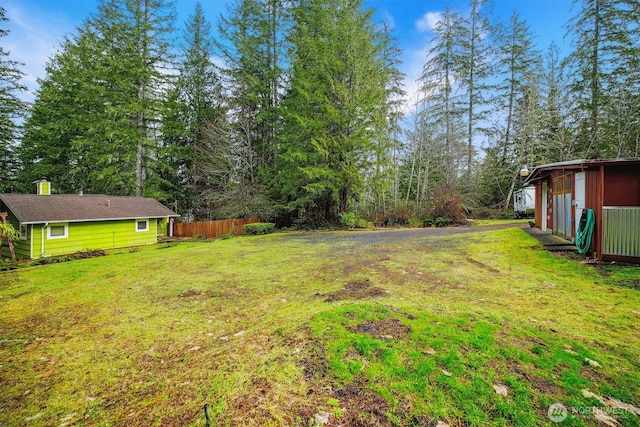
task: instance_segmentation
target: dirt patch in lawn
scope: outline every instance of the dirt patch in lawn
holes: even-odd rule
[[[493,273],[499,273],[500,271],[482,262],[476,260],[468,256],[465,256],[464,259],[466,261],[477,267],[481,268]]]
[[[388,319],[380,320],[369,320],[359,324],[354,328],[349,330],[352,332],[369,335],[374,338],[383,339],[391,339],[407,335],[411,332],[411,328],[393,317]]]
[[[266,378],[253,378],[250,384],[246,387],[247,393],[242,394],[228,403],[228,412],[231,414],[238,414],[238,419],[231,420],[231,425],[242,425],[249,420],[261,420],[266,421],[274,419],[269,409],[272,399],[272,386]]]
[[[179,296],[177,297],[186,298],[195,296],[200,295],[201,292],[193,289],[187,289],[189,290],[184,291],[177,295]]]
[[[333,302],[348,299],[366,299],[378,297],[386,295],[386,291],[372,284],[368,278],[363,280],[353,280],[346,284],[343,288],[336,292],[328,295],[325,299],[325,302]]]
[[[537,376],[530,376],[526,378],[530,381],[530,382],[534,390],[535,390],[539,393],[557,398],[564,395],[566,393],[564,388],[559,385],[554,383],[548,379]]]
[[[368,386],[367,380],[357,377],[354,381],[335,391],[333,396],[340,401],[340,407],[344,409],[344,413],[335,425],[341,425],[354,427],[385,426],[392,426],[393,424],[385,414],[390,408],[388,402],[380,395],[370,388]]]
[[[378,393],[369,387],[368,380],[357,377],[354,381],[334,390],[323,397],[316,400],[316,406],[302,406],[295,409],[296,425],[302,427],[314,427],[318,426],[333,427],[345,426],[354,427],[389,427],[395,424],[387,417],[386,413],[391,410],[389,403]],[[326,406],[326,402],[333,399],[337,400],[337,412]],[[318,409],[323,407],[326,409]]]
[[[329,366],[324,349],[320,344],[316,343],[312,345],[307,346],[304,357],[300,361],[299,363],[302,367],[303,373],[305,380],[309,381],[325,379],[327,377]],[[308,395],[314,394],[316,390],[310,389]]]

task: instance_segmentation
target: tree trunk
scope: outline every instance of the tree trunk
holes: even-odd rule
[[[516,184],[518,179],[518,175],[517,174],[513,177],[512,182],[504,204],[503,211],[505,214],[509,211],[508,210],[512,196],[514,192]]]
[[[8,245],[11,256],[12,262],[16,262],[17,260],[13,243],[11,239],[8,239]],[[0,249],[1,251],[1,247]]]
[[[599,55],[600,33],[600,4],[599,0],[595,0],[594,6],[593,51],[591,75],[591,106],[590,119],[591,123],[590,136],[590,143],[588,156],[592,156],[595,154],[592,150],[600,151],[600,149],[595,147],[599,147],[598,142],[599,99],[600,95],[599,90]]]
[[[340,191],[339,213],[343,213],[347,211],[347,204],[348,190],[345,186]]]

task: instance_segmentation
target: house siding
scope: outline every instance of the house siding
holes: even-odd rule
[[[29,224],[27,232],[27,240],[19,240],[14,243],[14,250],[17,258],[22,259],[29,258],[31,257],[30,250],[31,238],[31,234],[30,230],[31,226]],[[11,255],[8,246],[7,238],[3,238],[2,243],[2,250],[1,255],[3,259],[10,259]],[[16,218],[11,211],[8,211],[7,219],[8,223],[12,224],[17,231],[20,232],[20,227]]]
[[[136,221],[141,220],[147,220],[147,217],[134,220],[98,221],[94,222],[68,223],[68,237],[52,239],[48,238],[47,228],[43,228],[44,224],[37,224],[29,225],[28,234],[28,239],[16,242],[16,253],[19,258],[36,258],[68,254],[89,249],[108,249],[133,246],[137,246],[156,243],[158,231],[156,218],[148,218],[149,226],[147,231],[136,231]],[[3,257],[8,252],[8,248],[3,248]],[[42,244],[44,236],[44,253],[42,253]],[[59,223],[50,223],[54,225]]]

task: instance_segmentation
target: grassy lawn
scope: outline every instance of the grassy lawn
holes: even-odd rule
[[[636,267],[596,267],[546,253],[535,240],[518,228],[465,234],[415,237],[407,231],[394,231],[389,240],[367,239],[379,232],[304,233],[281,234],[208,242],[191,242],[0,273],[0,425],[15,426],[205,426],[203,405],[208,403],[212,426],[489,426],[600,425],[594,415],[623,426],[640,426],[640,360],[640,269]],[[548,407],[557,402],[569,409],[568,417],[559,425],[549,420]]]
[[[534,219],[532,218],[524,218],[518,219],[513,218],[509,219],[483,219],[473,220],[471,223],[472,226],[486,226],[498,225],[521,224],[527,224]]]

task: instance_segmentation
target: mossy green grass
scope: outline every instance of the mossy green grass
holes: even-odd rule
[[[609,408],[595,397],[585,397],[584,390],[640,407],[640,368],[638,267],[584,265],[574,258],[545,253],[537,241],[518,228],[442,236],[416,235],[414,231],[394,231],[393,238],[377,239],[378,231],[271,234],[210,242],[188,242],[0,273],[0,425],[150,426],[155,425],[205,426],[203,404],[209,404],[212,426],[312,426],[328,420],[326,425],[394,425],[555,426],[548,414],[549,405],[561,402],[569,411],[561,425],[596,426],[593,407],[606,411],[622,426],[639,426],[640,418],[626,410]]]

